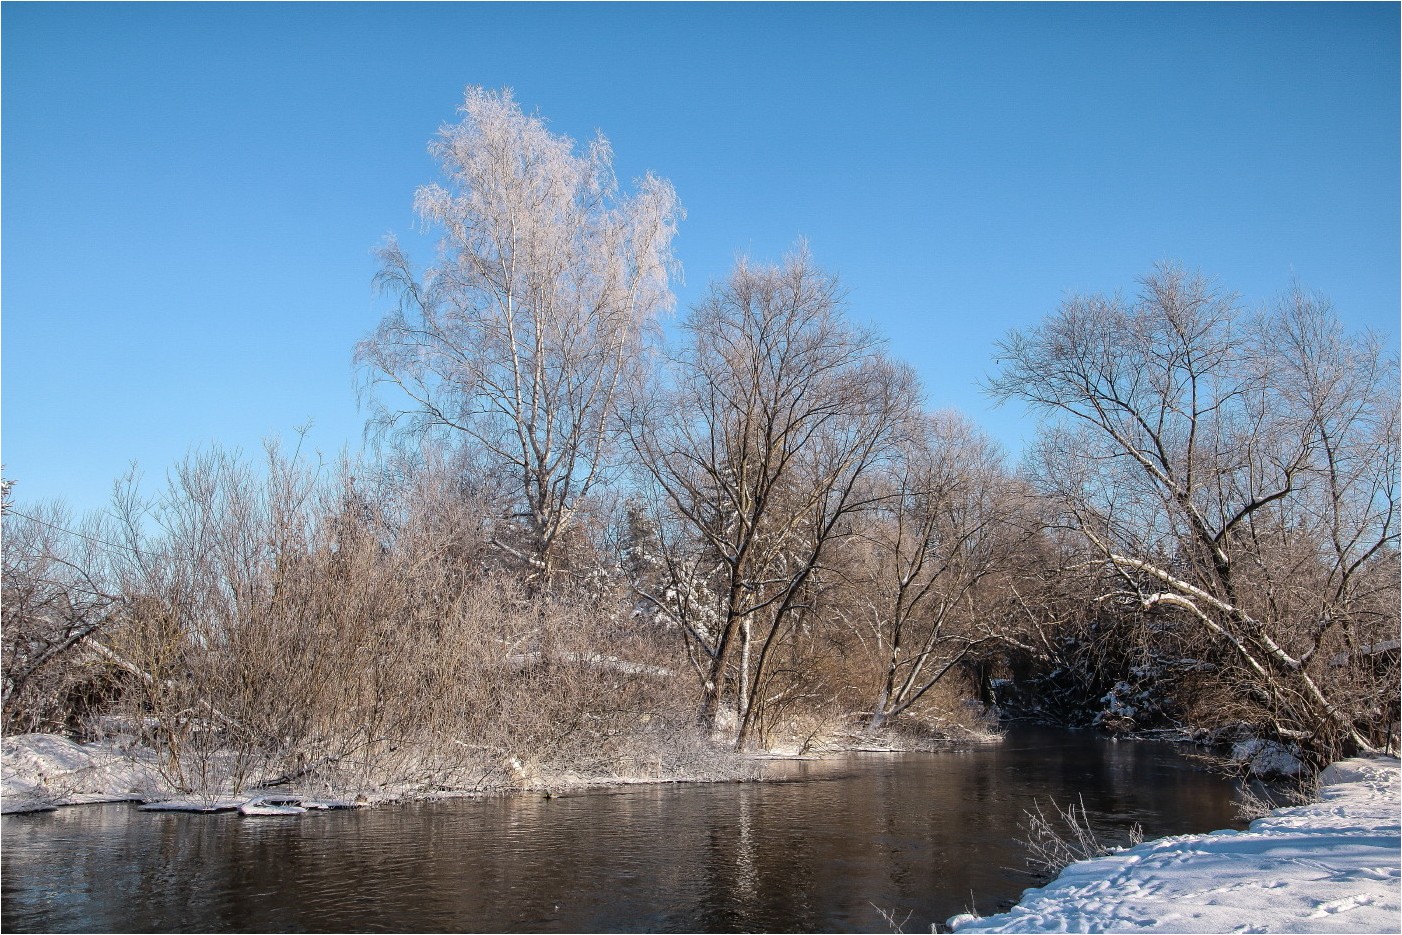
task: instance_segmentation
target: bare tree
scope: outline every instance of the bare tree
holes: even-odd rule
[[[440,163],[446,182],[419,188],[414,205],[425,226],[441,233],[436,263],[420,274],[392,239],[383,249],[378,285],[398,296],[398,306],[355,351],[369,384],[388,383],[402,392],[394,400],[377,400],[374,425],[416,433],[457,435],[480,447],[493,472],[511,478],[513,501],[494,542],[547,578],[556,565],[560,537],[571,525],[578,505],[611,466],[617,437],[616,404],[629,373],[641,362],[644,333],[670,304],[671,242],[682,210],[670,183],[648,174],[630,196],[621,194],[613,174],[611,150],[601,135],[578,155],[572,139],[550,133],[541,117],[524,115],[509,93],[468,88],[461,122],[444,128],[430,150]]]
[[[864,520],[864,559],[847,573],[860,581],[852,596],[865,605],[862,623],[870,629],[879,659],[879,684],[868,725],[871,731],[910,708],[975,649],[1008,636],[1013,613],[1010,598],[1016,558],[1029,532],[1022,521],[1024,493],[1003,467],[1001,456],[993,442],[960,414],[945,411],[921,418],[896,458],[879,477],[883,496]]]
[[[1199,626],[1223,649],[1224,680],[1237,698],[1222,700],[1221,709],[1325,755],[1386,744],[1377,694],[1367,698],[1362,674],[1379,661],[1376,649],[1397,631],[1397,371],[1372,338],[1346,336],[1325,301],[1297,289],[1267,313],[1251,316],[1206,279],[1162,266],[1144,279],[1137,300],[1100,295],[1071,298],[1038,328],[1011,334],[1000,346],[1000,370],[990,387],[999,400],[1019,398],[1060,420],[1039,445],[1040,482],[1120,584],[1101,598]]]
[[[634,446],[669,515],[664,592],[644,595],[683,628],[691,658],[704,686],[701,719],[718,727],[723,700],[733,691],[737,717],[737,745],[744,746],[761,705],[779,700],[765,695],[770,663],[785,634],[811,611],[818,572],[834,540],[851,533],[850,518],[871,500],[865,479],[887,455],[917,396],[912,372],[882,357],[875,337],[844,322],[837,279],[815,268],[805,248],[777,268],[740,262],[726,283],[716,285],[684,325],[688,342],[671,363],[671,388],[639,400],[632,420]]]
[[[75,711],[63,696],[82,676],[78,671],[89,658],[86,642],[110,623],[116,599],[111,582],[105,577],[105,548],[97,522],[87,520],[78,528],[66,510],[54,503],[19,509],[9,502],[7,485],[3,524],[3,573],[0,577],[3,639],[2,693],[0,706],[7,729],[62,726]]]

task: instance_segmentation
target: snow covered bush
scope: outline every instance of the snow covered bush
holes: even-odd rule
[[[1300,757],[1302,751],[1298,745],[1291,747],[1272,741],[1266,741],[1254,738],[1233,744],[1230,761],[1248,776],[1259,778],[1298,778],[1310,771]]]

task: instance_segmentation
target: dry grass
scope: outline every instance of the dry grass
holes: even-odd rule
[[[1022,826],[1026,836],[1020,840],[1027,852],[1027,863],[1036,873],[1054,877],[1064,868],[1075,862],[1108,855],[1119,849],[1103,843],[1090,824],[1083,799],[1079,803],[1079,813],[1076,803],[1064,808],[1052,803],[1053,817],[1048,817],[1039,802],[1034,801],[1033,811],[1024,811],[1025,820]],[[1128,835],[1128,846],[1135,846],[1143,841],[1142,827],[1135,823]]]

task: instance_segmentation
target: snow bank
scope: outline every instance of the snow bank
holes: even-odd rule
[[[251,787],[241,795],[180,796],[162,780],[151,749],[108,741],[82,745],[57,734],[30,734],[4,738],[0,761],[0,813],[52,810],[56,806],[121,801],[140,801],[145,811],[220,812],[252,808],[243,814],[293,814],[259,811],[261,798],[296,799],[296,807],[316,811],[415,799],[455,798],[498,792],[536,791],[548,794],[622,785],[759,779],[759,769],[750,759],[700,748],[678,754],[692,759],[680,765],[632,761],[633,772],[543,771],[512,756],[507,767],[512,771],[496,785],[485,780],[474,789],[424,788],[422,783],[389,783],[372,790],[338,790],[355,798],[337,798],[334,791],[323,788],[319,793],[282,786],[277,794]]]
[[[1276,742],[1257,739],[1234,743],[1231,759],[1234,764],[1244,767],[1250,775],[1263,777],[1299,777],[1305,770],[1305,764],[1288,748]]]
[[[1179,933],[1398,932],[1402,906],[1402,852],[1399,848],[1399,762],[1397,758],[1351,759],[1329,767],[1321,775],[1321,802],[1276,810],[1242,831],[1162,838],[1109,856],[1070,865],[1050,886],[1026,891],[1021,902],[1009,912],[981,919],[968,915],[955,916],[947,923],[955,932],[1175,932]]]
[[[106,742],[79,744],[57,734],[30,734],[4,738],[0,751],[0,813],[50,810],[58,806],[119,801],[142,801],[142,811],[216,812],[237,810],[246,815],[287,815],[324,810],[353,808],[368,803],[364,797],[354,800],[308,796],[300,793],[251,793],[246,795],[196,798],[175,797],[164,786],[147,750]]]
[[[143,799],[159,785],[158,773],[149,762],[133,755],[116,743],[79,744],[61,736],[49,734],[27,734],[4,738],[0,745],[0,812],[7,813],[50,809],[62,805]]]

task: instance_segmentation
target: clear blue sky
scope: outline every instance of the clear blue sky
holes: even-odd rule
[[[685,269],[683,308],[742,253],[776,260],[801,236],[850,289],[852,317],[876,324],[923,376],[931,406],[958,406],[1015,452],[1031,433],[1023,411],[990,408],[975,384],[989,370],[994,340],[1049,313],[1067,292],[1127,288],[1157,260],[1174,259],[1216,276],[1255,306],[1281,293],[1293,279],[1331,296],[1347,324],[1380,330],[1395,347],[1399,320],[1399,8],[1397,4],[928,5],[4,4],[2,8],[3,460],[21,501],[62,497],[77,511],[98,507],[133,459],[154,483],[191,446],[216,441],[255,453],[262,438],[313,420],[309,443],[330,455],[361,443],[350,352],[385,307],[372,295],[373,248],[387,233],[412,231],[412,190],[436,176],[425,146],[471,84],[514,88],[519,101],[577,140],[602,130],[613,142],[621,178],[651,170],[673,181],[688,211],[676,245]]]

